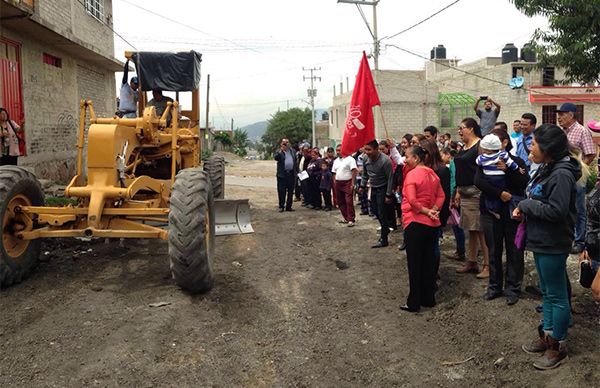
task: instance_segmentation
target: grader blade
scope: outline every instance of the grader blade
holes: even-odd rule
[[[248,199],[235,200],[221,199],[215,199],[214,202],[215,226],[217,236],[254,233],[251,223],[250,209]]]

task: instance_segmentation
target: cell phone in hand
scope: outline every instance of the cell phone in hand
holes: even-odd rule
[[[487,100],[488,98],[488,96],[480,96],[480,100]]]

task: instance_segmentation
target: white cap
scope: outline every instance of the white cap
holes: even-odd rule
[[[487,150],[491,150],[496,151],[501,149],[502,145],[502,144],[498,136],[492,134],[488,134],[481,140],[480,145],[481,148]]]

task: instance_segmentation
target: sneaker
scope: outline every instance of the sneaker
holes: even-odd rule
[[[279,210],[277,211],[281,212],[279,213],[284,212],[284,208],[279,208]]]
[[[509,295],[508,297],[507,295],[506,301],[507,305],[511,306],[515,304],[519,301],[519,298],[517,296],[513,295]]]
[[[338,222],[338,223],[343,224],[347,224],[348,222],[347,220],[343,219],[339,221]]]
[[[378,231],[381,231],[382,227],[380,226],[378,227],[377,228],[376,230]]]
[[[347,224],[347,227],[353,227],[355,226],[355,222],[351,221],[350,220]]]

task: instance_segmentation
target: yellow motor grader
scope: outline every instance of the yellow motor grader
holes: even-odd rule
[[[253,232],[250,222],[248,200],[224,200],[224,159],[218,157],[202,162],[199,123],[199,104],[200,54],[193,51],[182,53],[127,52],[125,56],[135,64],[140,85],[137,118],[97,118],[91,101],[81,100],[77,144],[77,172],[65,189],[65,197],[77,199],[76,205],[57,207],[44,206],[44,196],[36,176],[24,169],[13,166],[0,166],[0,220],[2,224],[2,238],[0,248],[0,287],[5,287],[24,279],[37,265],[42,238],[88,237],[95,238],[156,238],[168,241],[171,273],[176,283],[190,293],[207,292],[213,284],[214,235]],[[154,106],[146,106],[146,92],[155,89],[176,92],[176,100],[167,103],[163,114],[158,117]],[[180,92],[191,92],[192,110],[179,112],[178,97]],[[88,118],[87,147],[85,143],[85,129]]]

